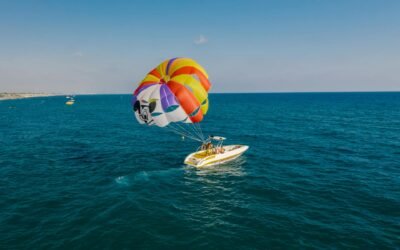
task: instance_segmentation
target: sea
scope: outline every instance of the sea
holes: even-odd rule
[[[184,157],[197,149],[199,143],[172,133],[166,129],[138,124],[132,111],[130,95],[78,95],[74,105],[67,106],[65,96],[46,97],[0,101],[0,249],[400,249],[400,93],[392,92],[374,93],[282,93],[260,94],[213,94],[209,96],[210,108],[201,125],[204,135],[218,135],[227,137],[226,144],[243,144],[251,147],[244,155],[232,162],[202,169],[197,169],[183,164]]]

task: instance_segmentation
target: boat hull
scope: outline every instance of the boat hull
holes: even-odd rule
[[[207,150],[198,151],[191,154],[186,157],[184,163],[191,166],[198,167],[205,167],[217,165],[231,161],[237,158],[242,155],[246,151],[247,151],[249,147],[245,145],[229,145],[224,147],[223,145],[224,153],[212,154],[207,154]]]

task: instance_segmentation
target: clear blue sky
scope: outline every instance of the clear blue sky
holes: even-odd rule
[[[165,59],[178,56],[192,57],[205,67],[213,84],[212,92],[276,92],[317,91],[400,91],[400,1],[336,0],[250,1],[216,1],[149,1],[12,1],[0,0],[0,91],[68,92],[83,93],[130,93],[149,70]]]

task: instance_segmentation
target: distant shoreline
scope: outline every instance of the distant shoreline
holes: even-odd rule
[[[400,93],[400,91],[334,91],[308,92],[303,92],[211,92],[207,94],[212,95],[238,95],[242,94],[246,95],[259,94],[314,94],[365,94],[378,93],[376,94],[383,93]],[[88,93],[70,94],[66,94],[56,93],[58,94],[50,93],[0,93],[0,101],[5,100],[9,100],[22,99],[40,97],[63,96],[75,96],[80,95],[78,96],[95,95],[132,95],[132,93]]]
[[[0,101],[5,100],[9,100],[20,99],[29,98],[42,97],[57,96],[58,94],[37,93],[0,93]]]

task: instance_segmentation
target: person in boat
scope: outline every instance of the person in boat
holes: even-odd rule
[[[221,153],[221,154],[225,152],[225,149],[222,147],[218,147],[217,149],[217,153]]]
[[[206,150],[206,153],[207,155],[214,154],[224,153],[225,151],[226,150],[222,147],[214,147],[214,145],[210,142],[206,142],[208,143],[203,143],[201,147],[201,150]]]
[[[213,146],[211,142],[206,142],[208,143],[203,143],[201,147],[202,150],[208,150],[213,148]]]
[[[203,143],[201,147],[201,150],[206,150],[206,154],[209,155],[209,154],[213,154],[214,145],[210,142],[206,142],[208,143]]]

